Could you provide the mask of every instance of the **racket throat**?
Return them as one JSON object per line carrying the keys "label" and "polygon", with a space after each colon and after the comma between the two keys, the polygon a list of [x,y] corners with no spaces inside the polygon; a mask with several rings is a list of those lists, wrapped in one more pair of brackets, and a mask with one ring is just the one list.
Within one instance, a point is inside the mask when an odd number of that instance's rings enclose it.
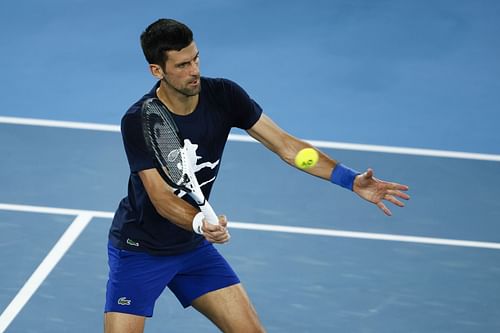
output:
{"label": "racket throat", "polygon": [[199,206],[205,205],[206,200],[203,196],[199,194],[194,191],[191,191],[189,194],[196,202]]}

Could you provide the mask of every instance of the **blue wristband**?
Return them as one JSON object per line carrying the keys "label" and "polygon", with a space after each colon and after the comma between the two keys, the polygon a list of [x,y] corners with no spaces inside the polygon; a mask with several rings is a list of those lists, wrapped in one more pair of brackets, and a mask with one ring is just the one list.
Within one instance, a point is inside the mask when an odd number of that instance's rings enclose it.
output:
{"label": "blue wristband", "polygon": [[342,164],[338,163],[331,174],[330,181],[335,184],[348,189],[352,191],[355,177],[361,173],[347,167]]}

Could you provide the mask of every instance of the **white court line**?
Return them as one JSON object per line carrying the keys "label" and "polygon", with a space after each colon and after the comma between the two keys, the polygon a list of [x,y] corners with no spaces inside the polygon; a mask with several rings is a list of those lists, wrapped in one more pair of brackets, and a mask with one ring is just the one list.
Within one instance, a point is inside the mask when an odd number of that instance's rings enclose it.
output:
{"label": "white court line", "polygon": [[72,216],[83,215],[90,215],[96,218],[107,218],[112,219],[115,213],[111,212],[89,210],[83,210],[73,209],[59,208],[38,206],[26,205],[10,204],[0,203],[0,210],[14,211],[19,212],[38,213],[60,215],[68,215]]}
{"label": "white court line", "polygon": [[[360,232],[330,229],[298,227],[275,225],[249,223],[230,221],[228,225],[232,228],[237,229],[276,232],[333,237],[364,239],[374,240],[393,241],[423,244],[468,247],[492,249],[500,250],[500,243],[450,239],[427,237],[410,236],[390,234]],[[34,206],[17,205],[0,203],[0,210],[19,211],[23,212],[42,213],[62,215],[89,215],[94,217],[107,218],[112,218],[114,214],[110,212],[99,211],[81,210],[57,208]]]}
{"label": "white court line", "polygon": [[43,282],[58,263],[74,242],[92,219],[93,215],[87,213],[83,213],[78,215],[37,268],[7,307],[0,316],[0,332],[4,332]]}
{"label": "white court line", "polygon": [[292,233],[297,234],[314,235],[335,237],[363,239],[393,241],[424,244],[439,245],[480,248],[495,249],[500,249],[500,243],[461,240],[437,238],[426,237],[408,236],[389,234],[358,232],[329,229],[312,228],[296,227],[248,223],[234,222],[230,222],[230,227],[240,229]]}
{"label": "white court line", "polygon": [[75,129],[80,129],[101,131],[120,132],[120,126],[116,125],[77,122],[63,121],[50,120],[30,118],[26,118],[10,117],[0,116],[0,123],[19,125],[39,126],[46,127],[64,128]]}
{"label": "white court line", "polygon": [[[493,161],[500,162],[500,155],[441,150],[413,148],[405,147],[396,147],[388,146],[359,144],[338,142],[309,140],[304,140],[319,148],[325,148],[345,150],[397,154],[436,157]],[[20,125],[40,126],[49,127],[77,129],[116,132],[120,132],[120,126],[116,125],[76,122],[49,120],[29,118],[24,118],[0,116],[0,123]],[[235,134],[229,134],[229,141],[246,142],[257,142],[248,135]]]}

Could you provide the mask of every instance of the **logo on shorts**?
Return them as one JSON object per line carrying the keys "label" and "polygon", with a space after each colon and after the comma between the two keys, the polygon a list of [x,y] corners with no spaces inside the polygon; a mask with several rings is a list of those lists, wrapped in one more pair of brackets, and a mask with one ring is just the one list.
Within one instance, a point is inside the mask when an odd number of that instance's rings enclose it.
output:
{"label": "logo on shorts", "polygon": [[126,242],[127,244],[132,246],[139,247],[139,243],[134,241],[129,238],[127,238]]}
{"label": "logo on shorts", "polygon": [[118,299],[117,303],[120,305],[127,305],[125,306],[131,305],[131,300],[130,300],[125,297],[122,297]]}

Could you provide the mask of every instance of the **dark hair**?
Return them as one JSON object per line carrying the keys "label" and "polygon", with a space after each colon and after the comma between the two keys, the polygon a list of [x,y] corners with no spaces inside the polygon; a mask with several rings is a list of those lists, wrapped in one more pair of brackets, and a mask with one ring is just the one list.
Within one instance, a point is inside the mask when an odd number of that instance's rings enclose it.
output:
{"label": "dark hair", "polygon": [[193,34],[189,27],[182,23],[172,19],[159,19],[148,26],[140,36],[141,46],[146,59],[149,64],[155,64],[159,65],[163,68],[167,60],[167,56],[166,52],[173,50],[178,51],[188,46],[193,40]]}

